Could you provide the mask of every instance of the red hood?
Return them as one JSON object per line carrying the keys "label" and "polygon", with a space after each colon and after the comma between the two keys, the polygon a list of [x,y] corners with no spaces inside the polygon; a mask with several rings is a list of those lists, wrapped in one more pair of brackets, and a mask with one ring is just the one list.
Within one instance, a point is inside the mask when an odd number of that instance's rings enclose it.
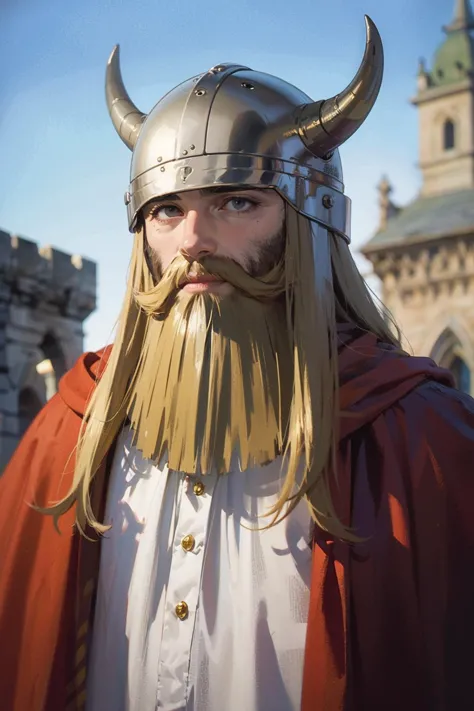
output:
{"label": "red hood", "polygon": [[[356,329],[349,325],[342,325],[338,327],[339,345],[340,397],[342,415],[341,424],[341,437],[347,436],[374,420],[377,416],[400,400],[424,380],[430,380],[452,386],[453,380],[450,372],[439,367],[430,358],[410,356],[396,348],[381,342],[374,336]],[[59,392],[66,405],[79,415],[83,416],[86,404],[95,383],[103,371],[113,346],[108,346],[96,353],[89,352],[82,355],[71,370],[66,373],[59,383]]]}
{"label": "red hood", "polygon": [[60,396],[67,406],[77,414],[82,417],[84,414],[87,402],[92,392],[94,385],[103,372],[113,347],[110,345],[96,352],[87,352],[80,356],[73,367],[60,379],[58,388]]}
{"label": "red hood", "polygon": [[391,407],[424,381],[430,380],[449,386],[455,386],[451,372],[436,365],[434,361],[427,357],[411,356],[392,345],[382,342],[375,336],[348,325],[341,325],[339,329],[339,370],[340,376],[341,438],[349,435],[372,421],[383,412]]}

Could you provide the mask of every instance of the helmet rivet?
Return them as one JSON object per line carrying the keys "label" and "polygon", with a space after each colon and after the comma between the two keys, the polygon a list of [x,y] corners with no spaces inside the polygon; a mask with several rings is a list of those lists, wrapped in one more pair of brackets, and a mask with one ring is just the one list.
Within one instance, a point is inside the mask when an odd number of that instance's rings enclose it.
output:
{"label": "helmet rivet", "polygon": [[187,150],[183,150],[182,152],[183,153],[181,154],[186,156],[188,153],[188,151]]}
{"label": "helmet rivet", "polygon": [[157,161],[159,164],[162,160],[162,158],[160,155],[157,159]]}
{"label": "helmet rivet", "polygon": [[189,148],[191,149],[189,150],[195,150],[195,145],[193,144],[191,144]]}
{"label": "helmet rivet", "polygon": [[125,191],[124,199],[125,205],[127,205],[129,204],[131,200],[131,196],[129,191],[127,191],[126,193]]}
{"label": "helmet rivet", "polygon": [[160,169],[161,172],[165,172],[165,168],[163,165]]}
{"label": "helmet rivet", "polygon": [[333,207],[334,203],[334,199],[331,195],[327,194],[323,195],[322,200],[323,206],[327,209],[329,209]]}
{"label": "helmet rivet", "polygon": [[242,82],[241,85],[244,88],[249,90],[253,90],[255,89],[254,85],[251,84],[247,82]]}
{"label": "helmet rivet", "polygon": [[195,95],[199,97],[205,95],[206,93],[206,91],[202,89],[200,89],[195,91]]}

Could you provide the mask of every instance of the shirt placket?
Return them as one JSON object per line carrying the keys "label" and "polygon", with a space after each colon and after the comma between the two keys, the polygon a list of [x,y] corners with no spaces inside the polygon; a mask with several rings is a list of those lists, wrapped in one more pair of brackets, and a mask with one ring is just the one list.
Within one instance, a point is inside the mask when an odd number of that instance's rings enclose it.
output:
{"label": "shirt placket", "polygon": [[183,489],[177,514],[175,533],[172,545],[170,574],[165,606],[161,653],[158,670],[157,701],[156,708],[162,711],[172,711],[183,708],[187,702],[189,663],[199,596],[205,545],[208,528],[215,477],[207,476],[202,478],[188,476],[170,472],[169,476],[183,476],[181,485]]}

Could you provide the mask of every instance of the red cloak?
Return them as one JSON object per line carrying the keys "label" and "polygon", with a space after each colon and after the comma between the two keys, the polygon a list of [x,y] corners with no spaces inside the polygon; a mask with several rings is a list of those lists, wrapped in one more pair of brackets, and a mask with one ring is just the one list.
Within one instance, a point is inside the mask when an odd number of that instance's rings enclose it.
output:
{"label": "red cloak", "polygon": [[[340,329],[341,428],[338,485],[334,491],[339,515],[368,539],[364,544],[349,545],[318,531],[315,536],[301,711],[461,711],[474,708],[471,686],[471,641],[474,636],[474,481],[472,459],[474,452],[474,400],[452,389],[451,376],[428,359],[403,355],[371,336]],[[70,486],[74,462],[74,450],[85,405],[111,350],[84,354],[60,382],[59,391],[43,409],[25,435],[0,481],[0,707],[6,711],[55,711],[85,709],[86,655],[91,628],[94,593],[98,574],[100,543],[86,541],[74,528],[74,508],[60,519],[61,536],[54,529],[52,520],[33,511],[27,503],[57,500]],[[105,462],[93,485],[93,504],[99,515],[103,512],[108,468]]]}

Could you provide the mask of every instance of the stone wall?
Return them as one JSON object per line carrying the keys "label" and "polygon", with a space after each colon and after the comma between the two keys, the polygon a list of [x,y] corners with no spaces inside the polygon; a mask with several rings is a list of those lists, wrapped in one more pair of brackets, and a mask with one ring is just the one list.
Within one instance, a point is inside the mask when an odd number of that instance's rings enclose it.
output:
{"label": "stone wall", "polygon": [[[96,309],[96,264],[79,256],[72,256],[51,247],[39,248],[36,243],[0,230],[0,472],[4,468],[26,427],[35,413],[55,390],[58,380],[83,352],[83,321]],[[48,359],[52,365],[52,372],[42,373],[37,371],[38,364]]]}
{"label": "stone wall", "polygon": [[382,282],[382,299],[394,316],[403,333],[405,347],[417,355],[429,355],[439,362],[442,358],[444,336],[452,343],[456,342],[458,349],[470,371],[474,374],[474,232],[415,244],[405,243],[401,246],[369,255],[375,272]]}

